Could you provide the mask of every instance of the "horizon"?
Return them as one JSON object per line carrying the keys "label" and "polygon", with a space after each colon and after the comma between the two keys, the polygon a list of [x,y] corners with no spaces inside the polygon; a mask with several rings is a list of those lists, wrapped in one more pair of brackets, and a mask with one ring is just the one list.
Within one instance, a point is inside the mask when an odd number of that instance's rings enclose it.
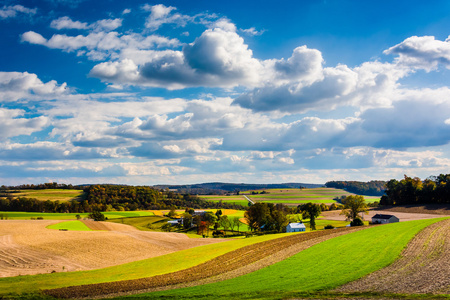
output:
{"label": "horizon", "polygon": [[450,172],[450,2],[442,0],[425,3],[421,1],[391,1],[363,2],[351,0],[303,1],[230,1],[225,4],[204,0],[188,3],[179,0],[122,2],[104,0],[44,1],[32,0],[20,1],[0,0],[0,27],[3,34],[0,55],[0,186],[54,182],[78,185],[85,181],[130,185],[188,185],[192,182],[259,183],[309,183],[335,181],[362,181],[402,179],[404,175],[421,179]]}

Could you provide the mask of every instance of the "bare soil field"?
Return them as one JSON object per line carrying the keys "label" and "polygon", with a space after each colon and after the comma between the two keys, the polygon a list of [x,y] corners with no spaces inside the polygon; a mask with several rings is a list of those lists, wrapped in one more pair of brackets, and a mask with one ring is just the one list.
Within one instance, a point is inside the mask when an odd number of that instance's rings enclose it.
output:
{"label": "bare soil field", "polygon": [[[379,210],[387,211],[391,212],[391,214],[395,212],[414,213],[421,214],[429,214],[446,215],[450,215],[450,205],[446,204],[428,204],[426,205],[414,205],[394,206],[390,206],[384,207]],[[375,211],[379,209],[374,209]]]}
{"label": "bare soil field", "polygon": [[293,235],[247,246],[230,252],[194,267],[171,273],[142,279],[121,281],[69,287],[50,290],[45,290],[44,293],[59,298],[80,298],[87,297],[90,299],[94,297],[117,296],[159,290],[197,285],[219,281],[235,277],[252,272],[282,260],[327,239],[351,232],[364,229],[361,227],[357,228],[344,228],[332,230],[319,231]]}
{"label": "bare soil field", "polygon": [[[369,214],[363,214],[364,220],[370,220],[376,214],[385,214],[394,215],[399,218],[400,222],[404,221],[408,221],[425,219],[436,218],[446,216],[450,216],[450,211],[446,214],[427,213],[423,213],[425,210],[415,210],[420,212],[415,212],[411,210],[398,211],[373,209],[369,210]],[[330,220],[345,221],[345,216],[340,214],[341,210],[336,210],[334,211],[326,211],[321,213],[322,219]]]}
{"label": "bare soil field", "polygon": [[391,265],[385,268],[368,275],[359,280],[346,284],[337,290],[341,292],[374,292],[405,293],[420,294],[424,293],[431,294],[450,294],[450,220],[445,220],[429,226],[420,232],[409,244],[402,254],[400,258]]}
{"label": "bare soil field", "polygon": [[176,233],[146,232],[140,231],[131,226],[114,223],[99,222],[96,226],[101,227],[103,231],[62,231],[47,229],[46,226],[61,222],[53,220],[0,220],[0,277],[37,274],[43,273],[94,269],[112,266],[162,255],[202,245],[225,241],[221,239],[190,239],[185,235]]}

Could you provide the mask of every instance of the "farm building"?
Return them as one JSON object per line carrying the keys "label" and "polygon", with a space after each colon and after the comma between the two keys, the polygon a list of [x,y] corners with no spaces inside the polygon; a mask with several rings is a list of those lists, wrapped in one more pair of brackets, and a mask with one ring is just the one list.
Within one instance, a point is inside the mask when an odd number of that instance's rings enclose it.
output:
{"label": "farm building", "polygon": [[289,223],[286,228],[286,232],[299,232],[306,231],[306,228],[304,224],[302,223]]}
{"label": "farm building", "polygon": [[396,216],[392,215],[381,214],[377,214],[372,217],[372,223],[375,224],[379,224],[390,223],[399,222],[399,220]]}

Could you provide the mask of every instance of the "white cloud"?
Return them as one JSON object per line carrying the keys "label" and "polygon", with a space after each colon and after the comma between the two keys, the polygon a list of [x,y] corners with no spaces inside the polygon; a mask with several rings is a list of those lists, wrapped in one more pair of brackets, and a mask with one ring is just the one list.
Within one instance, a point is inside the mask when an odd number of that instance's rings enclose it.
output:
{"label": "white cloud", "polygon": [[143,10],[150,11],[150,14],[147,19],[145,25],[147,29],[154,31],[158,30],[161,25],[166,24],[175,24],[178,26],[185,26],[188,21],[191,20],[191,17],[177,13],[173,14],[171,12],[177,9],[171,6],[168,7],[162,4],[155,5],[151,6],[147,4],[143,6]]}
{"label": "white cloud", "polygon": [[70,18],[68,16],[64,16],[52,21],[50,27],[58,30],[67,29],[83,29],[85,30],[90,29],[96,31],[111,31],[116,29],[122,25],[122,19],[118,18],[114,19],[105,19],[97,21],[89,25],[87,22],[74,21]]}
{"label": "white cloud", "polygon": [[[259,74],[262,67],[258,60],[252,58],[252,52],[244,42],[242,38],[234,32],[225,31],[221,29],[215,29],[206,31],[192,43],[184,46],[183,51],[170,51],[154,52],[147,56],[150,60],[138,67],[133,61],[126,59],[120,62],[108,62],[97,65],[91,71],[90,75],[101,79],[105,81],[120,84],[159,86],[171,89],[178,89],[191,86],[210,86],[231,87],[239,85],[256,85],[259,81]],[[124,65],[131,66],[124,69]]]}
{"label": "white cloud", "polygon": [[450,69],[450,40],[449,38],[444,41],[436,40],[434,36],[413,36],[406,39],[402,42],[384,51],[385,54],[390,54],[399,55],[396,59],[397,63],[403,65],[413,68],[426,70],[428,72],[437,68],[441,64],[448,69]]}
{"label": "white cloud", "polygon": [[2,124],[0,127],[0,140],[3,140],[7,138],[19,136],[24,135],[29,135],[35,132],[41,131],[45,127],[49,125],[49,121],[48,117],[44,116],[29,118],[25,117],[25,111],[17,109],[10,109],[0,108],[0,123]]}
{"label": "white cloud", "polygon": [[88,29],[88,24],[85,22],[76,21],[72,21],[69,17],[65,16],[52,21],[50,25],[50,27],[51,27],[58,30],[65,29]]}
{"label": "white cloud", "polygon": [[37,11],[37,8],[33,8],[33,9],[25,7],[21,5],[6,6],[5,4],[0,10],[0,18],[4,19],[16,17],[18,13],[21,13],[27,15],[35,15]]}
{"label": "white cloud", "polygon": [[261,35],[266,31],[264,30],[259,30],[261,31],[256,30],[256,28],[254,27],[253,27],[246,29],[242,29],[241,31],[246,34],[252,36],[257,36]]}
{"label": "white cloud", "polygon": [[3,102],[15,101],[21,99],[37,100],[48,99],[64,94],[66,89],[66,83],[59,85],[54,80],[44,83],[38,78],[36,74],[32,74],[25,72],[24,73],[18,72],[0,72],[0,101]]}

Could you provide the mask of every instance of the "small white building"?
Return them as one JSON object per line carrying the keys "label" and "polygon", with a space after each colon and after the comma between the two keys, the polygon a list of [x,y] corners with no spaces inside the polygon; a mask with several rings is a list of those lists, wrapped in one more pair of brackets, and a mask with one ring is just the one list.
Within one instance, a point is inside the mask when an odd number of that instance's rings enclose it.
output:
{"label": "small white building", "polygon": [[392,215],[381,214],[377,214],[372,217],[372,223],[375,224],[382,224],[399,222],[399,220],[396,216]]}
{"label": "small white building", "polygon": [[306,231],[306,228],[304,224],[302,223],[289,223],[286,228],[286,232],[302,232]]}

